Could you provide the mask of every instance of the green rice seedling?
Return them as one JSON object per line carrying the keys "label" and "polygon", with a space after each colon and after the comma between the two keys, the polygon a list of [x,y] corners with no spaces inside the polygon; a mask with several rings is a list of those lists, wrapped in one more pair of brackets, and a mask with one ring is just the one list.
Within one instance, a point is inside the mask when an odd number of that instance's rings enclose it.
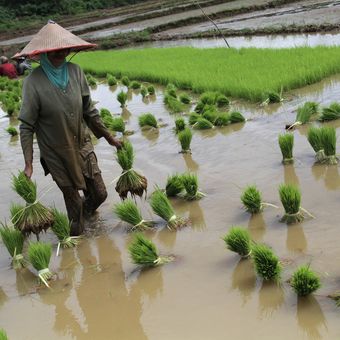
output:
{"label": "green rice seedling", "polygon": [[302,125],[305,124],[310,121],[311,117],[318,112],[318,104],[314,102],[305,102],[303,106],[300,106],[297,110],[296,120],[294,124],[293,124],[288,128],[290,129],[298,125]]}
{"label": "green rice seedling", "polygon": [[250,256],[251,252],[251,238],[249,233],[247,229],[241,227],[233,226],[229,231],[222,239],[223,239],[228,249],[239,254],[242,258],[246,258]]}
{"label": "green rice seedling", "polygon": [[204,194],[198,190],[198,178],[196,174],[192,173],[183,173],[181,177],[181,178],[185,191],[184,195],[183,193],[183,198],[187,200],[196,200],[200,199],[206,195]]}
{"label": "green rice seedling", "polygon": [[218,112],[214,109],[210,110],[208,110],[203,112],[202,115],[202,117],[206,119],[213,124],[215,124],[215,122],[218,116]]}
{"label": "green rice seedling", "polygon": [[241,200],[246,210],[252,214],[255,214],[261,212],[263,207],[262,203],[262,199],[260,191],[254,186],[251,185],[246,187],[241,196]]}
{"label": "green rice seedling", "polygon": [[221,127],[226,126],[230,124],[230,114],[227,112],[221,112],[223,113],[218,113],[218,114],[215,120],[214,125],[217,126]]}
{"label": "green rice seedling", "polygon": [[320,279],[316,273],[315,272],[311,270],[309,265],[304,265],[302,266],[301,266],[294,272],[290,281],[290,284],[295,292],[298,296],[306,296],[314,292],[321,287]]}
{"label": "green rice seedling", "polygon": [[168,176],[165,190],[167,197],[175,197],[183,192],[184,188],[184,186],[182,180],[182,176],[178,174],[175,174],[171,176]]}
{"label": "green rice seedling", "polygon": [[324,162],[330,165],[334,165],[338,163],[336,155],[336,131],[334,127],[325,126],[320,128],[320,136],[323,149],[324,150],[325,158]]}
{"label": "green rice seedling", "polygon": [[232,123],[236,123],[245,122],[246,120],[244,116],[239,112],[235,111],[234,111],[230,113],[230,122]]}
{"label": "green rice seedling", "polygon": [[5,109],[8,115],[8,116],[12,116],[15,111],[16,107],[14,102],[12,101],[8,101],[5,105]]}
{"label": "green rice seedling", "polygon": [[167,227],[171,230],[175,230],[185,225],[186,221],[181,217],[177,217],[171,205],[169,200],[164,192],[159,189],[156,189],[151,196],[150,204],[154,213],[163,219],[167,222]]}
{"label": "green rice seedling", "polygon": [[6,330],[0,329],[0,340],[8,340],[8,337],[5,331]]}
{"label": "green rice seedling", "polygon": [[179,99],[181,103],[185,104],[189,104],[191,103],[191,99],[189,95],[186,93],[182,93],[181,95],[180,93]]}
{"label": "green rice seedling", "polygon": [[274,254],[273,250],[267,246],[263,244],[257,244],[252,247],[251,255],[255,266],[256,274],[260,276],[263,280],[268,281],[272,280],[277,282],[280,280],[282,269],[281,265],[280,265],[278,257]]}
{"label": "green rice seedling", "polygon": [[51,228],[53,232],[57,237],[59,241],[58,247],[57,250],[57,256],[59,255],[59,251],[60,247],[65,248],[70,248],[74,247],[79,243],[78,241],[79,237],[72,236],[70,235],[71,227],[71,223],[68,218],[68,216],[64,213],[55,208],[51,211],[53,212],[54,221],[51,227]]}
{"label": "green rice seedling", "polygon": [[11,136],[15,136],[18,135],[18,132],[16,128],[12,126],[8,126],[10,127],[6,128],[6,130]]}
{"label": "green rice seedling", "polygon": [[142,86],[141,89],[140,94],[141,92],[142,97],[144,98],[148,95],[148,91],[146,87],[144,86]]}
{"label": "green rice seedling", "polygon": [[124,76],[121,78],[121,82],[124,86],[129,87],[130,83],[130,79],[126,76]]}
{"label": "green rice seedling", "polygon": [[191,151],[190,147],[192,139],[192,133],[190,129],[189,128],[185,128],[185,129],[179,132],[178,135],[178,139],[181,145],[181,149],[180,153],[191,153]]}
{"label": "green rice seedling", "polygon": [[182,103],[176,98],[168,94],[167,93],[164,97],[164,102],[169,110],[174,113],[180,113],[185,111],[186,106]]}
{"label": "green rice seedling", "polygon": [[305,218],[301,210],[301,195],[300,191],[298,187],[292,184],[282,184],[279,188],[280,199],[285,211],[285,215],[282,217],[281,221],[289,224],[301,222]]}
{"label": "green rice seedling", "polygon": [[12,188],[26,201],[26,206],[12,205],[11,208],[11,220],[15,227],[25,235],[33,233],[39,238],[39,234],[40,232],[49,228],[53,222],[53,216],[51,210],[42,205],[37,199],[37,187],[36,183],[27,178],[24,172],[19,172],[18,176],[12,175]]}
{"label": "green rice seedling", "polygon": [[201,130],[206,129],[212,129],[214,126],[210,121],[202,117],[198,117],[196,122],[193,126],[193,128]]}
{"label": "green rice seedling", "polygon": [[129,85],[129,87],[135,90],[140,89],[141,87],[141,83],[137,81],[131,81]]}
{"label": "green rice seedling", "polygon": [[278,138],[278,140],[280,148],[283,158],[282,162],[284,163],[282,164],[290,164],[294,162],[293,153],[294,139],[294,135],[290,133],[285,133],[287,134],[280,134]]}
{"label": "green rice seedling", "polygon": [[215,105],[216,103],[216,102],[218,94],[216,92],[206,91],[208,92],[204,92],[199,98],[199,102],[204,103],[202,104]]}
{"label": "green rice seedling", "polygon": [[45,285],[49,287],[48,283],[47,281],[51,279],[53,275],[49,268],[49,264],[52,253],[52,248],[51,244],[43,243],[39,242],[29,243],[28,252],[28,256],[29,260],[32,265],[38,272],[38,276]]}
{"label": "green rice seedling", "polygon": [[207,104],[203,104],[205,103],[199,101],[196,105],[194,111],[199,114],[203,113],[204,109],[206,105]]}
{"label": "green rice seedling", "polygon": [[23,250],[24,241],[24,237],[22,233],[18,230],[14,228],[11,228],[6,225],[2,224],[2,226],[0,229],[0,234],[2,241],[7,249],[12,258],[12,264],[14,269],[18,269],[23,267],[27,264],[22,254]]}
{"label": "green rice seedling", "polygon": [[149,113],[145,113],[145,114],[140,115],[138,121],[139,119],[139,126],[142,128],[158,128],[158,124],[157,120],[153,114]]}
{"label": "green rice seedling", "polygon": [[169,83],[166,88],[166,94],[167,94],[172,97],[175,98],[177,98],[177,93],[176,95],[177,88],[174,84],[170,83]]}
{"label": "green rice seedling", "polygon": [[332,103],[331,103],[329,107],[326,107],[322,109],[322,112],[318,120],[322,122],[335,120],[340,118],[340,103],[334,102]]}
{"label": "green rice seedling", "polygon": [[155,93],[155,89],[153,85],[149,85],[147,88],[148,92],[150,95],[154,95]]}
{"label": "green rice seedling", "polygon": [[109,86],[113,86],[117,85],[117,79],[112,75],[111,75],[107,77],[107,81]]}
{"label": "green rice seedling", "polygon": [[86,74],[87,81],[90,87],[91,86],[95,86],[97,83],[96,79],[90,74]]}
{"label": "green rice seedling", "polygon": [[189,119],[189,123],[190,125],[194,125],[198,120],[198,119],[202,117],[201,115],[194,112],[192,112],[191,114],[190,112]]}
{"label": "green rice seedling", "polygon": [[152,221],[147,221],[143,219],[141,213],[136,204],[133,200],[129,199],[127,199],[122,202],[115,205],[114,209],[114,213],[123,221],[132,225],[131,231],[139,230],[143,230],[150,229],[153,225]]}
{"label": "green rice seedling", "polygon": [[316,161],[321,163],[324,162],[326,156],[325,155],[321,139],[321,129],[316,127],[312,127],[308,129],[307,138],[309,142],[313,149],[316,153],[315,157]]}
{"label": "green rice seedling", "polygon": [[182,117],[178,117],[177,119],[176,117],[175,124],[175,132],[178,133],[181,131],[182,131],[186,128],[186,124],[184,118]]}
{"label": "green rice seedling", "polygon": [[108,117],[112,118],[112,114],[111,113],[108,109],[103,108],[101,109],[100,110],[100,115],[102,119],[106,117]]}
{"label": "green rice seedling", "polygon": [[115,117],[116,118],[112,118],[110,125],[110,128],[114,131],[119,132],[123,134],[126,132],[126,127],[123,118],[119,117]]}
{"label": "green rice seedling", "polygon": [[123,91],[122,91],[118,93],[117,98],[118,102],[122,105],[120,105],[123,109],[126,105],[126,104],[128,97],[127,93]]}
{"label": "green rice seedling", "polygon": [[221,108],[222,107],[228,107],[230,103],[229,99],[224,95],[222,94],[218,94],[216,98],[216,103],[217,107]]}
{"label": "green rice seedling", "polygon": [[147,179],[142,175],[137,172],[133,169],[134,153],[133,148],[131,143],[127,141],[124,141],[123,147],[117,151],[117,160],[119,164],[122,168],[122,173],[119,178],[116,185],[115,189],[118,193],[121,199],[126,199],[129,192],[133,198],[136,194],[141,198],[147,189]]}
{"label": "green rice seedling", "polygon": [[156,247],[154,243],[146,238],[146,237],[139,233],[135,235],[133,242],[129,246],[128,250],[133,263],[146,267],[152,267],[164,264],[173,261],[174,258],[171,256],[160,256]]}
{"label": "green rice seedling", "polygon": [[283,101],[282,94],[282,90],[281,93],[279,93],[274,91],[270,91],[266,93],[264,97],[265,97],[265,99],[262,103],[261,105],[266,105],[272,103],[281,103],[279,102]]}

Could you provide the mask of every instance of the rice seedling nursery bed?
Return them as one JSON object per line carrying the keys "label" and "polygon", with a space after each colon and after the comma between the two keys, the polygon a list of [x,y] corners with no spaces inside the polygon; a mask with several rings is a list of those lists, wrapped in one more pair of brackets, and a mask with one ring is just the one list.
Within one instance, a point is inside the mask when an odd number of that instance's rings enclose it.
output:
{"label": "rice seedling nursery bed", "polygon": [[[194,129],[188,122],[188,113],[194,111],[199,95],[187,91],[192,101],[183,113],[171,114],[164,102],[165,88],[154,83],[155,94],[142,96],[139,89],[133,90],[120,83],[110,86],[99,78],[91,89],[92,95],[98,109],[107,108],[114,118],[122,117],[127,131],[135,132],[125,136],[133,146],[134,154],[133,169],[148,179],[147,199],[136,197],[136,201],[126,201],[136,205],[140,212],[134,220],[121,221],[114,211],[121,202],[115,189],[122,167],[117,163],[115,150],[103,140],[94,140],[97,157],[108,192],[108,198],[99,210],[99,214],[88,222],[86,238],[80,240],[76,247],[64,248],[55,256],[59,239],[51,230],[40,234],[40,241],[52,244],[52,255],[48,267],[54,277],[49,282],[50,290],[37,282],[36,272],[31,265],[16,271],[11,266],[12,257],[4,245],[0,243],[0,327],[5,329],[9,338],[19,339],[36,336],[37,328],[43,339],[107,339],[115,335],[122,340],[147,339],[225,339],[227,329],[229,338],[240,339],[254,338],[301,339],[316,338],[337,339],[339,332],[338,320],[340,311],[333,300],[326,296],[339,290],[340,267],[336,259],[340,256],[338,241],[339,200],[340,176],[338,166],[316,162],[315,153],[307,138],[309,127],[330,126],[339,134],[340,120],[323,123],[316,120],[297,127],[288,133],[294,134],[293,163],[283,164],[277,136],[285,133],[285,125],[295,122],[297,109],[308,101],[318,102],[321,109],[340,99],[340,76],[334,76],[317,83],[289,92],[283,91],[284,102],[262,106],[261,92],[269,89],[261,84],[275,84],[268,74],[278,72],[278,63],[267,58],[264,69],[254,56],[264,56],[264,51],[240,50],[239,64],[253,53],[253,69],[264,70],[265,75],[250,90],[255,96],[243,96],[244,90],[235,96],[258,101],[251,103],[237,100],[229,95],[230,105],[220,111],[242,113],[247,121],[205,130]],[[96,52],[97,70],[91,69],[87,63],[91,54],[78,55],[75,60],[89,71],[96,71],[106,77],[106,73],[128,76],[131,82],[137,79],[145,89],[151,85],[149,75],[157,71],[160,83],[166,83],[155,61],[151,68],[153,54],[161,53],[150,49],[148,58],[138,66],[137,52]],[[0,211],[2,222],[10,223],[10,202],[18,202],[18,196],[11,188],[10,175],[23,167],[19,139],[11,136],[4,130],[10,125],[18,128],[15,115],[9,118],[0,109],[0,173],[2,179],[0,197]],[[198,190],[205,195],[199,199],[185,199],[186,189],[168,199],[176,216],[191,221],[184,228],[167,229],[167,219],[152,213],[151,196],[157,186],[165,192],[168,177],[185,173],[198,175]],[[328,74],[334,73],[337,62],[333,60],[332,71],[327,64],[339,51],[335,48],[306,49],[269,51],[269,55],[281,55],[281,62],[288,62],[281,78],[300,80],[290,69],[294,64],[283,60],[285,53],[296,56],[295,64],[301,65],[297,55],[310,67],[303,71],[304,83],[311,83],[322,68]],[[218,90],[230,94],[217,86],[218,73],[224,73],[226,84],[230,91],[236,90],[229,81],[235,72],[219,70],[209,72],[217,77],[203,82],[203,75],[192,76],[194,71],[186,61],[190,52],[194,63],[196,50],[180,49],[178,56],[183,68],[171,68],[167,62],[174,50],[162,56],[170,80],[178,86],[191,84],[195,90]],[[305,215],[303,222],[288,225],[279,221],[285,214],[278,191],[281,184],[295,184],[301,192],[301,205],[316,218]],[[61,194],[49,177],[45,177],[39,164],[38,149],[35,142],[34,178],[38,184],[37,198],[46,206],[65,211]],[[128,250],[136,239],[135,229],[157,247],[146,269],[141,269],[139,260],[134,263]],[[263,244],[273,251],[272,259],[280,261],[274,275],[261,279],[265,266],[254,268],[261,257],[250,249],[256,244]],[[249,246],[240,255],[229,250],[223,240],[233,226],[247,231]],[[181,116],[192,133],[189,153],[182,153],[175,122]],[[255,186],[261,194],[258,200],[259,209],[247,211],[241,200],[242,193],[250,186]],[[151,112],[163,127],[145,130],[139,127],[139,116]],[[122,108],[116,97],[123,90],[127,95],[126,105]],[[159,267],[158,256],[168,256],[174,260]],[[134,228],[142,220],[149,222],[147,228]],[[236,51],[230,50],[226,63],[235,57]],[[229,66],[231,70],[244,69],[234,63]],[[319,286],[318,277],[322,287],[315,293],[305,297]],[[275,90],[280,92],[281,83],[277,80]],[[183,71],[185,64],[191,72],[190,76]],[[256,72],[248,72],[250,79],[255,79]],[[290,81],[291,88],[303,84]],[[208,53],[222,54],[222,50],[212,50]],[[221,63],[210,54],[210,60]],[[147,55],[145,49],[139,55]],[[23,252],[27,254],[27,242]],[[312,281],[313,287],[306,287]]]}

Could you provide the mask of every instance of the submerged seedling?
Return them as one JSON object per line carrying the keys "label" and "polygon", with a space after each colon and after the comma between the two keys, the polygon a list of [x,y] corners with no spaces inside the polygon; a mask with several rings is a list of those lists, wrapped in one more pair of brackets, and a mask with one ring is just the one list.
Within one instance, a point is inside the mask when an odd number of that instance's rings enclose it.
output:
{"label": "submerged seedling", "polygon": [[248,230],[244,228],[240,227],[234,226],[229,231],[223,238],[224,241],[228,249],[239,254],[242,258],[246,258],[250,256],[251,252],[251,239]]}
{"label": "submerged seedling", "polygon": [[294,135],[290,133],[285,133],[287,134],[280,134],[278,138],[280,149],[283,157],[283,161],[282,159],[283,164],[290,164],[294,162],[293,153],[294,139]]}
{"label": "submerged seedling", "polygon": [[304,265],[300,267],[294,272],[290,281],[290,283],[293,289],[298,296],[306,296],[314,292],[321,287],[320,279],[317,274],[313,271],[311,270],[309,265]]}

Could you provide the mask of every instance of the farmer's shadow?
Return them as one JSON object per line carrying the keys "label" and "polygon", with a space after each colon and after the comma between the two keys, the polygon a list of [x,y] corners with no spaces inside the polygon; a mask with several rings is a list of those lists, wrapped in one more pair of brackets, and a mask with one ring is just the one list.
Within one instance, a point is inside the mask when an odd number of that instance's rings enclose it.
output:
{"label": "farmer's shadow", "polygon": [[299,327],[306,333],[308,339],[320,339],[323,337],[320,333],[322,326],[327,330],[327,325],[325,317],[319,304],[313,295],[310,295],[306,297],[298,297],[297,306],[297,318]]}
{"label": "farmer's shadow", "polygon": [[263,281],[261,288],[259,292],[259,302],[260,312],[261,316],[266,317],[271,317],[275,311],[279,309],[284,302],[285,296],[284,290],[283,290],[282,286],[272,281]]}
{"label": "farmer's shadow", "polygon": [[266,224],[264,220],[262,212],[257,214],[252,214],[249,220],[248,225],[248,229],[252,240],[256,242],[258,242],[262,241],[263,237],[266,232]]}

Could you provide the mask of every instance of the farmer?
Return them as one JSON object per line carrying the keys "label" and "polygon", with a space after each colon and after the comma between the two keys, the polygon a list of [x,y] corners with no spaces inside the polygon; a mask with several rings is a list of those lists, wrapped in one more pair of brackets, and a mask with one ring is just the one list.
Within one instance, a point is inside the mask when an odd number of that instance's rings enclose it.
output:
{"label": "farmer", "polygon": [[[107,197],[107,193],[96,158],[88,129],[98,138],[104,137],[108,143],[117,148],[121,147],[119,140],[115,139],[104,126],[97,111],[92,104],[89,88],[84,74],[78,65],[65,61],[70,52],[84,50],[95,46],[79,38],[53,22],[49,22],[37,33],[26,47],[12,58],[25,57],[40,61],[40,65],[24,80],[22,104],[19,117],[20,123],[20,137],[25,163],[24,173],[31,179],[33,171],[33,136],[35,132],[40,151],[40,160],[46,174],[51,173],[53,179],[62,192],[70,221],[72,221],[71,232],[73,236],[81,234],[84,229],[84,214],[92,214]],[[78,190],[83,190],[84,198],[81,197]]]}
{"label": "farmer", "polygon": [[0,76],[6,76],[11,79],[17,78],[17,74],[16,67],[12,64],[8,62],[8,58],[5,56],[1,56],[0,59]]}

